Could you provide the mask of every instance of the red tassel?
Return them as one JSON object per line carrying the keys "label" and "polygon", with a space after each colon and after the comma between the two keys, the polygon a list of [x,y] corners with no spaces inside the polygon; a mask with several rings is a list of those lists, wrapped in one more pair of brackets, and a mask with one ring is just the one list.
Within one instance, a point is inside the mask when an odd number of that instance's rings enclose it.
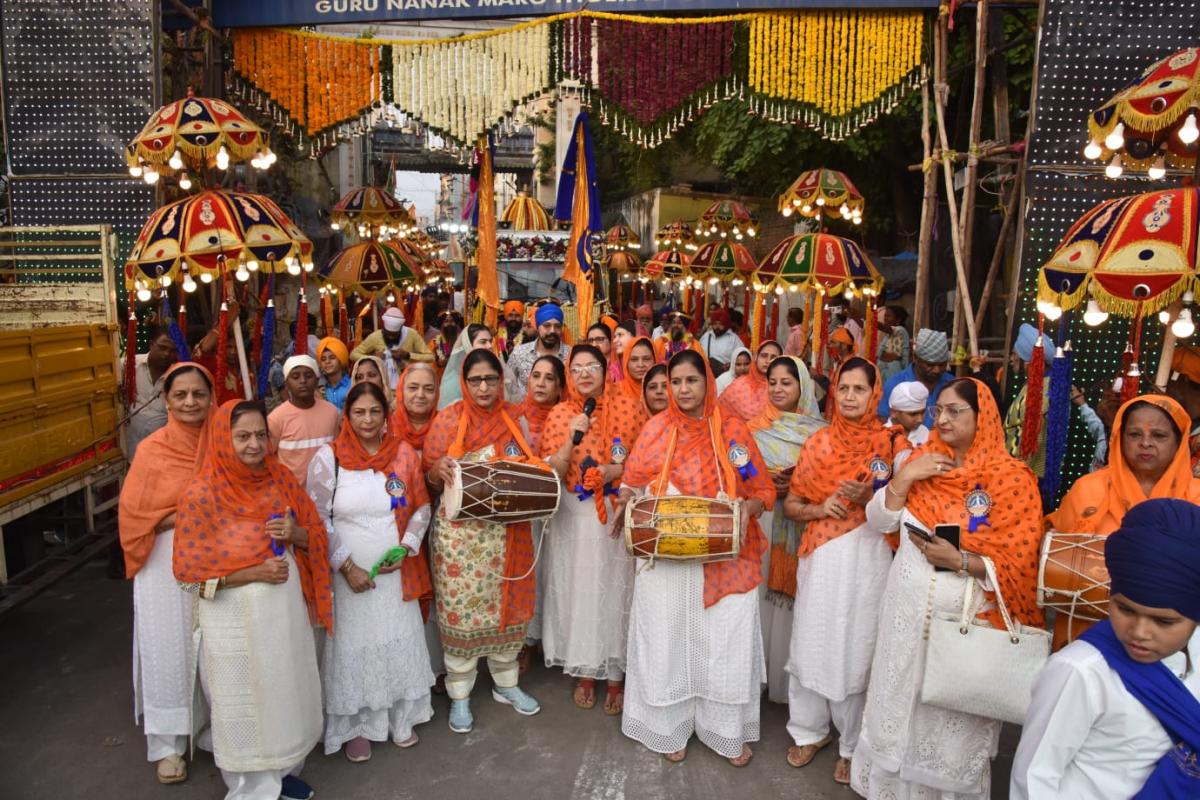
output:
{"label": "red tassel", "polygon": [[128,410],[132,411],[136,403],[137,397],[136,370],[137,339],[138,329],[138,319],[131,303],[127,322],[126,341],[126,358],[124,368],[124,383]]}
{"label": "red tassel", "polygon": [[1031,359],[1028,365],[1028,376],[1025,399],[1025,414],[1020,436],[1020,457],[1026,461],[1036,453],[1041,430],[1045,363],[1042,331],[1045,319],[1039,315],[1039,337],[1032,351]]}
{"label": "red tassel", "polygon": [[301,270],[301,283],[298,310],[298,318],[296,322],[296,331],[294,345],[294,351],[296,355],[307,355],[308,322],[307,301],[307,272]]}

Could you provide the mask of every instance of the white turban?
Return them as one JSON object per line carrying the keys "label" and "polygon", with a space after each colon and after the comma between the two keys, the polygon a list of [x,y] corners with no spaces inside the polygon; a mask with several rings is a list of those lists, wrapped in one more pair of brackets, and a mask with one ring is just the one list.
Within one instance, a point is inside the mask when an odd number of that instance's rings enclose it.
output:
{"label": "white turban", "polygon": [[927,387],[921,382],[914,381],[910,382],[902,382],[894,387],[889,397],[889,408],[894,411],[907,412],[917,412],[926,410],[929,394]]}
{"label": "white turban", "polygon": [[386,311],[382,317],[382,323],[385,330],[395,333],[403,329],[406,319],[403,312],[398,308],[393,306]]}
{"label": "white turban", "polygon": [[291,371],[298,367],[306,367],[312,370],[315,376],[320,376],[320,371],[317,362],[312,356],[306,355],[295,355],[284,361],[283,370],[285,379],[290,376]]}

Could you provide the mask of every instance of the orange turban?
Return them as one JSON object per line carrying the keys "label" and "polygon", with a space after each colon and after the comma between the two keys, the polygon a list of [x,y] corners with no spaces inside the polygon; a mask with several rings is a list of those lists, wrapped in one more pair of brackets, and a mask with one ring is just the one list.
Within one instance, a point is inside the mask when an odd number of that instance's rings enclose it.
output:
{"label": "orange turban", "polygon": [[349,352],[347,346],[339,339],[335,337],[327,337],[320,340],[318,343],[316,354],[318,361],[326,350],[331,350],[344,368],[349,367]]}

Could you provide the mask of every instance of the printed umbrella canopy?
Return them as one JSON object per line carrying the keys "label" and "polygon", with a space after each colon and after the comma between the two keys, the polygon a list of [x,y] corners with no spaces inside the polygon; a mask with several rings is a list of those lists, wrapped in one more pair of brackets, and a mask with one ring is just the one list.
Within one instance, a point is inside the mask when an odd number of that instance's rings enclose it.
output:
{"label": "printed umbrella canopy", "polygon": [[416,229],[416,223],[402,202],[383,189],[371,186],[354,188],[346,193],[330,211],[331,227],[337,231],[344,227],[356,230],[361,238],[385,239],[395,235],[405,235]]}
{"label": "printed umbrella canopy", "polygon": [[610,251],[614,249],[623,249],[636,250],[640,248],[641,244],[641,240],[637,233],[624,223],[620,223],[610,228],[606,233],[606,245]]}
{"label": "printed umbrella canopy", "polygon": [[750,252],[743,246],[734,241],[719,239],[703,244],[693,256],[689,265],[688,272],[693,278],[729,282],[738,285],[751,279],[756,269],[756,263]]}
{"label": "printed umbrella canopy", "polygon": [[855,241],[827,233],[805,233],[788,237],[778,243],[760,264],[754,276],[754,288],[759,292],[788,290],[797,291],[812,288],[827,294],[870,288],[875,293],[882,288],[883,278]]}
{"label": "printed umbrella canopy", "polygon": [[605,267],[616,272],[618,277],[635,276],[640,275],[643,270],[643,264],[636,254],[628,250],[618,249],[609,249],[605,261]]}
{"label": "printed umbrella canopy", "polygon": [[644,266],[645,274],[653,278],[678,279],[683,277],[690,260],[687,255],[677,250],[672,249],[658,252],[650,259],[645,262]]}
{"label": "printed umbrella canopy", "polygon": [[817,218],[824,211],[826,217],[832,219],[843,219],[860,225],[865,205],[863,197],[844,173],[823,168],[802,172],[778,199],[778,209],[783,216],[789,216],[794,212],[806,217]]}
{"label": "printed umbrella canopy", "polygon": [[700,235],[707,237],[733,238],[740,241],[745,237],[754,237],[757,232],[758,221],[745,205],[733,200],[722,200],[714,203],[705,210],[698,220],[696,228]]}
{"label": "printed umbrella canopy", "polygon": [[1056,310],[1067,310],[1080,305],[1088,291],[1102,311],[1129,316],[1153,313],[1166,307],[1196,284],[1199,189],[1182,188],[1111,199],[1098,204],[1074,224],[1039,273],[1038,309],[1053,319],[1058,317]]}
{"label": "printed umbrella canopy", "polygon": [[1185,167],[1195,164],[1200,128],[1197,124],[1197,107],[1200,103],[1200,51],[1194,46],[1172,54],[1154,63],[1090,115],[1088,125],[1090,140],[1083,153],[1089,160],[1104,160],[1109,162],[1106,173],[1111,178],[1119,177],[1125,168],[1131,166],[1146,168],[1149,176],[1156,180],[1164,177],[1167,166]]}
{"label": "printed umbrella canopy", "polygon": [[397,248],[395,241],[387,242],[366,241],[344,248],[333,256],[317,273],[323,282],[347,292],[357,292],[368,295],[390,289],[396,290],[420,282],[424,275],[424,270],[414,270],[412,258]]}
{"label": "printed umbrella canopy", "polygon": [[206,282],[234,268],[240,281],[248,279],[249,273],[259,269],[269,272],[287,271],[295,275],[312,268],[313,244],[274,201],[262,195],[216,190],[208,190],[164,206],[153,213],[143,227],[124,266],[127,289],[142,291],[181,280],[186,290],[195,289],[193,275]]}
{"label": "printed umbrella canopy", "polygon": [[654,246],[668,249],[683,249],[694,252],[697,248],[695,241],[695,236],[692,226],[685,221],[677,219],[658,229],[655,234]]}

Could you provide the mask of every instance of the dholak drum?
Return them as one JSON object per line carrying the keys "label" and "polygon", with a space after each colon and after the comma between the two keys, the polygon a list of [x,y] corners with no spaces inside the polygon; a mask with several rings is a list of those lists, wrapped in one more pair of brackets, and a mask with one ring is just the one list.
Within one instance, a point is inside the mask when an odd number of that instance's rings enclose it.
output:
{"label": "dholak drum", "polygon": [[1038,578],[1038,606],[1050,608],[1075,620],[1091,623],[1107,618],[1110,581],[1109,574],[1104,561],[1105,537],[1093,534],[1065,533],[1050,530],[1044,537],[1041,547]]}
{"label": "dholak drum", "polygon": [[554,472],[528,464],[501,460],[482,462],[454,462],[452,478],[444,489],[444,501],[446,518],[451,521],[470,519],[502,524],[507,524],[546,519],[554,515],[558,509],[560,481]]}
{"label": "dholak drum", "polygon": [[630,555],[651,560],[660,559],[706,563],[737,559],[741,543],[741,502],[689,496],[665,497],[647,497],[630,501],[625,510],[625,537],[627,550]]}

